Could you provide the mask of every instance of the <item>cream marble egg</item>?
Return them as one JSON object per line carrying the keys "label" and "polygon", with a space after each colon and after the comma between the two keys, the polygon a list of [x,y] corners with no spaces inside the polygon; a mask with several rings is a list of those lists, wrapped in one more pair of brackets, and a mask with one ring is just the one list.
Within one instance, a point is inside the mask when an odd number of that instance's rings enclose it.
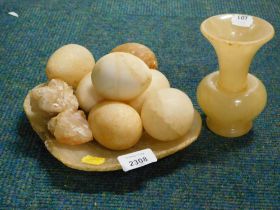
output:
{"label": "cream marble egg", "polygon": [[170,141],[175,140],[185,135],[191,127],[193,121],[194,115],[194,109],[191,101],[189,97],[183,92],[177,89],[171,88],[165,88],[152,93],[148,97],[145,101],[142,108],[141,115],[143,126],[147,133],[156,139],[163,141]]}
{"label": "cream marble egg", "polygon": [[140,138],[142,134],[142,124],[141,119],[139,115],[133,108],[126,104],[119,102],[103,102],[93,107],[89,114],[88,121],[94,137],[100,144],[107,148],[114,150],[122,150],[127,149],[131,147],[137,143]]}
{"label": "cream marble egg", "polygon": [[125,43],[123,44],[118,46],[113,49],[112,52],[126,52],[134,55],[138,57],[146,63],[150,69],[156,69],[158,68],[158,64],[157,59],[154,53],[151,49],[144,45],[139,43]]}
{"label": "cream marble egg", "polygon": [[52,79],[61,79],[74,88],[76,88],[79,82],[87,73],[91,72],[95,64],[94,58],[90,51],[84,47],[76,44],[68,44],[58,49],[52,54],[47,63],[46,70],[46,74],[49,80]]}
{"label": "cream marble egg", "polygon": [[93,106],[103,100],[103,98],[96,92],[95,88],[92,83],[91,76],[91,72],[84,76],[84,77],[79,83],[77,88],[75,94],[78,100],[79,104],[79,105],[85,112],[89,112]]}
{"label": "cream marble egg", "polygon": [[134,99],[131,101],[127,103],[140,113],[142,108],[142,106],[146,98],[153,92],[157,90],[170,87],[170,84],[168,80],[165,76],[164,74],[157,70],[152,70],[154,71],[151,71],[152,76],[152,80],[150,85],[149,86],[142,94],[138,96]]}
{"label": "cream marble egg", "polygon": [[136,97],[142,93],[149,85],[152,79],[151,71],[145,63],[140,59],[132,54],[120,52],[114,52],[104,56],[99,60],[97,62],[93,70],[92,75],[92,82],[95,87],[97,92],[106,99],[122,101],[130,100]]}

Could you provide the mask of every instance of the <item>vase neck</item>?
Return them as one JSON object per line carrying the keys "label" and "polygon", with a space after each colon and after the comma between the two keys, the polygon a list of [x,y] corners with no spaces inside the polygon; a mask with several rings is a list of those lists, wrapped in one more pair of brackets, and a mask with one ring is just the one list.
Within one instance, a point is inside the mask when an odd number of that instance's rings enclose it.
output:
{"label": "vase neck", "polygon": [[259,44],[251,45],[229,44],[224,42],[220,42],[212,42],[213,47],[214,46],[216,53],[218,57],[219,67],[219,71],[218,86],[222,89],[229,92],[238,92],[244,90],[247,86],[247,77],[249,70],[250,65],[253,58],[257,51],[261,47]]}

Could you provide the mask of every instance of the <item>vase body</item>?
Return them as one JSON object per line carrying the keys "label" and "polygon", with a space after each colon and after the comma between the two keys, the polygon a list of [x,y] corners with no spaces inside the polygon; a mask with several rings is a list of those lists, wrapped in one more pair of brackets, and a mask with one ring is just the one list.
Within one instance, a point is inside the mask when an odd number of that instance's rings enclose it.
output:
{"label": "vase body", "polygon": [[248,73],[251,62],[258,49],[271,39],[274,34],[274,29],[269,23],[259,18],[253,17],[254,21],[253,25],[248,28],[232,25],[231,21],[232,15],[220,15],[209,18],[201,24],[201,30],[204,36],[208,39],[215,49],[218,59],[219,67],[219,71],[214,72],[205,77],[200,83],[197,90],[197,98],[200,106],[207,116],[206,122],[210,130],[219,135],[226,137],[236,137],[244,135],[252,128],[253,120],[259,115],[266,105],[267,97],[266,90],[262,82],[253,75]]}

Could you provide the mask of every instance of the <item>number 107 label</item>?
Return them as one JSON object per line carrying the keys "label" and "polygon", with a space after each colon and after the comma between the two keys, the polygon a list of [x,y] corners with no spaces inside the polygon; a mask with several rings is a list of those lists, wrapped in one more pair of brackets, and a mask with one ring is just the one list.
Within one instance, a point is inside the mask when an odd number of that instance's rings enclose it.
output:
{"label": "number 107 label", "polygon": [[232,25],[234,25],[242,27],[250,27],[253,23],[253,17],[248,15],[233,15],[232,20],[231,18]]}
{"label": "number 107 label", "polygon": [[125,172],[127,171],[141,167],[157,161],[157,159],[155,155],[152,151],[151,149],[146,149],[142,150],[124,155],[120,156],[117,158],[122,167]]}

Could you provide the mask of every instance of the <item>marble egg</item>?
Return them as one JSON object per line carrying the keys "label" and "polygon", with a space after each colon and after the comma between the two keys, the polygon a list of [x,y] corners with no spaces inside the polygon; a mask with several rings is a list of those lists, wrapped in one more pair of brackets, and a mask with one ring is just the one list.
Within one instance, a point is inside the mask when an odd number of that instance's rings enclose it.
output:
{"label": "marble egg", "polygon": [[50,57],[47,63],[46,70],[46,74],[49,80],[54,79],[58,79],[62,80],[74,88],[76,88],[79,82],[87,73],[91,72],[95,64],[95,60],[93,56],[89,50],[82,46],[75,44],[70,44],[63,46],[55,51]]}
{"label": "marble egg", "polygon": [[92,72],[92,80],[93,84],[96,89],[97,93],[106,99],[112,100],[123,101],[127,101],[132,99],[136,97],[142,93],[150,85],[152,78],[151,71],[145,63],[140,59],[132,54],[120,52],[116,52],[105,55],[101,58],[97,62]]}
{"label": "marble egg", "polygon": [[150,69],[156,69],[158,68],[158,64],[157,59],[155,55],[151,49],[146,46],[142,44],[136,43],[127,43],[120,45],[113,49],[112,52],[125,52],[130,53],[138,57],[146,63]]}
{"label": "marble egg", "polygon": [[109,149],[116,150],[122,150],[127,149],[131,147],[137,143],[140,138],[142,134],[142,124],[141,119],[139,115],[133,108],[126,104],[119,102],[103,102],[93,107],[89,114],[88,121],[94,137],[100,144]]}
{"label": "marble egg", "polygon": [[84,76],[84,77],[79,83],[76,90],[75,94],[78,100],[80,108],[84,110],[85,112],[89,112],[93,106],[103,100],[103,98],[96,92],[95,88],[92,83],[91,76],[91,72]]}
{"label": "marble egg", "polygon": [[142,122],[145,129],[147,133],[153,137],[158,140],[165,141],[172,141],[184,136],[189,130],[191,128],[194,116],[194,110],[193,105],[189,97],[183,92],[177,89],[173,88],[165,88],[157,91],[148,96],[143,105],[141,113]]}
{"label": "marble egg", "polygon": [[154,71],[151,71],[152,76],[152,80],[151,83],[147,89],[140,95],[128,103],[131,106],[135,109],[140,113],[142,108],[142,106],[146,98],[153,92],[157,90],[170,87],[170,84],[168,80],[165,76],[164,74],[157,70],[152,70]]}

